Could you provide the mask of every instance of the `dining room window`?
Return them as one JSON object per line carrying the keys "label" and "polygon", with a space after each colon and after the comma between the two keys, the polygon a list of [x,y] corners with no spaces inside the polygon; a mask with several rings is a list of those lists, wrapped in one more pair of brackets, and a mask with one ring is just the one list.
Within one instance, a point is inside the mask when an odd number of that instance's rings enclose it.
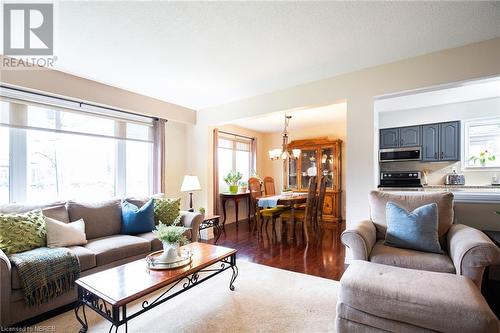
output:
{"label": "dining room window", "polygon": [[218,159],[217,163],[218,171],[218,187],[220,193],[228,191],[229,189],[228,185],[224,182],[224,178],[230,171],[239,172],[242,174],[242,181],[248,181],[254,167],[253,165],[255,160],[253,145],[254,143],[254,139],[240,136],[235,134],[223,133],[219,135],[217,149],[217,155]]}

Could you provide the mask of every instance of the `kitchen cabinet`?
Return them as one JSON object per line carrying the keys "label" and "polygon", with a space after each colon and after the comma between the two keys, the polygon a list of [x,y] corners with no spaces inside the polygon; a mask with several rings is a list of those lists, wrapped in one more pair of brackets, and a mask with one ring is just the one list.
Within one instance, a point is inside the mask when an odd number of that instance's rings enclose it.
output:
{"label": "kitchen cabinet", "polygon": [[452,122],[424,125],[422,127],[423,138],[422,141],[422,161],[426,162],[441,161],[456,161],[460,160],[460,121]]}
{"label": "kitchen cabinet", "polygon": [[429,125],[422,125],[422,161],[439,161],[439,124],[431,124]]}
{"label": "kitchen cabinet", "polygon": [[341,206],[341,152],[342,140],[330,140],[327,138],[315,138],[317,139],[296,140],[289,143],[288,149],[300,149],[301,153],[299,159],[291,158],[288,161],[288,168],[286,177],[288,187],[295,192],[307,192],[309,180],[312,176],[318,176],[318,185],[319,187],[320,176],[325,176],[327,180],[327,186],[323,208],[323,223],[341,223],[342,219]]}
{"label": "kitchen cabinet", "polygon": [[399,129],[399,135],[400,139],[399,141],[400,145],[398,146],[403,147],[413,147],[420,146],[421,144],[420,136],[421,130],[421,126],[412,126],[410,127],[403,127]]}
{"label": "kitchen cabinet", "polygon": [[451,122],[447,123],[440,123],[440,160],[445,161],[454,161],[459,160],[460,150],[460,122]]}
{"label": "kitchen cabinet", "polygon": [[410,126],[408,127],[397,128],[381,129],[380,132],[380,148],[383,149],[389,148],[410,147],[421,146],[421,126]]}
{"label": "kitchen cabinet", "polygon": [[399,133],[400,133],[398,128],[391,128],[389,129],[381,129],[380,132],[380,147],[381,149],[390,148],[395,148],[399,147],[399,140],[400,142]]}

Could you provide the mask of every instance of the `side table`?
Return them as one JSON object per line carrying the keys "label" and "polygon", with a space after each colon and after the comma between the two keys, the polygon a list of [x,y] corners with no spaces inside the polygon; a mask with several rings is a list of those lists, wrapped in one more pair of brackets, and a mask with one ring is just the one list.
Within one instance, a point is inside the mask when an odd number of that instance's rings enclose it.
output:
{"label": "side table", "polygon": [[213,227],[215,236],[214,244],[216,244],[219,239],[222,232],[222,229],[219,222],[220,216],[218,215],[209,215],[205,216],[202,223],[200,224],[198,232],[199,233],[199,237],[201,240],[201,230],[207,229]]}
{"label": "side table", "polygon": [[225,223],[227,218],[226,209],[226,202],[231,200],[235,202],[235,209],[236,227],[238,230],[238,226],[239,216],[238,218],[239,202],[242,200],[247,201],[248,213],[248,222],[250,227],[250,214],[251,200],[250,193],[249,191],[240,193],[231,194],[233,193],[220,193],[220,198],[221,204],[223,211],[224,217],[222,227],[225,233]]}

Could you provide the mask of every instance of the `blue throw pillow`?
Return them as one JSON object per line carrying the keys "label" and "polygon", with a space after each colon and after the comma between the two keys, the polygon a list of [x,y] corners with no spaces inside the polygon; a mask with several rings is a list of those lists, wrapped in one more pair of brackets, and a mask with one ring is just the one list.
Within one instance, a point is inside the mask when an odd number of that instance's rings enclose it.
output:
{"label": "blue throw pillow", "polygon": [[122,209],[122,219],[121,234],[136,234],[140,233],[151,232],[155,228],[154,219],[154,200],[150,199],[139,209],[133,204],[127,201],[122,201],[121,207]]}
{"label": "blue throw pillow", "polygon": [[427,252],[439,253],[443,253],[439,242],[438,233],[438,206],[434,203],[428,204],[417,208],[411,212],[409,212],[392,202],[388,202],[386,206],[386,214],[387,230],[384,244],[390,246],[410,249]]}

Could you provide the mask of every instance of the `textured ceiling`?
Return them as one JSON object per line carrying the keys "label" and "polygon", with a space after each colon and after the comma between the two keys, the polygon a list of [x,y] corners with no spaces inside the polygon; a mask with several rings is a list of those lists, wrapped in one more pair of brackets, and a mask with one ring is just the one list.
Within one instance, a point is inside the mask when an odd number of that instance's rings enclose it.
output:
{"label": "textured ceiling", "polygon": [[113,2],[57,2],[55,9],[55,52],[58,58],[56,68],[74,74],[196,109],[204,108],[351,71],[439,50],[463,45],[500,36],[500,2],[494,2]]}

